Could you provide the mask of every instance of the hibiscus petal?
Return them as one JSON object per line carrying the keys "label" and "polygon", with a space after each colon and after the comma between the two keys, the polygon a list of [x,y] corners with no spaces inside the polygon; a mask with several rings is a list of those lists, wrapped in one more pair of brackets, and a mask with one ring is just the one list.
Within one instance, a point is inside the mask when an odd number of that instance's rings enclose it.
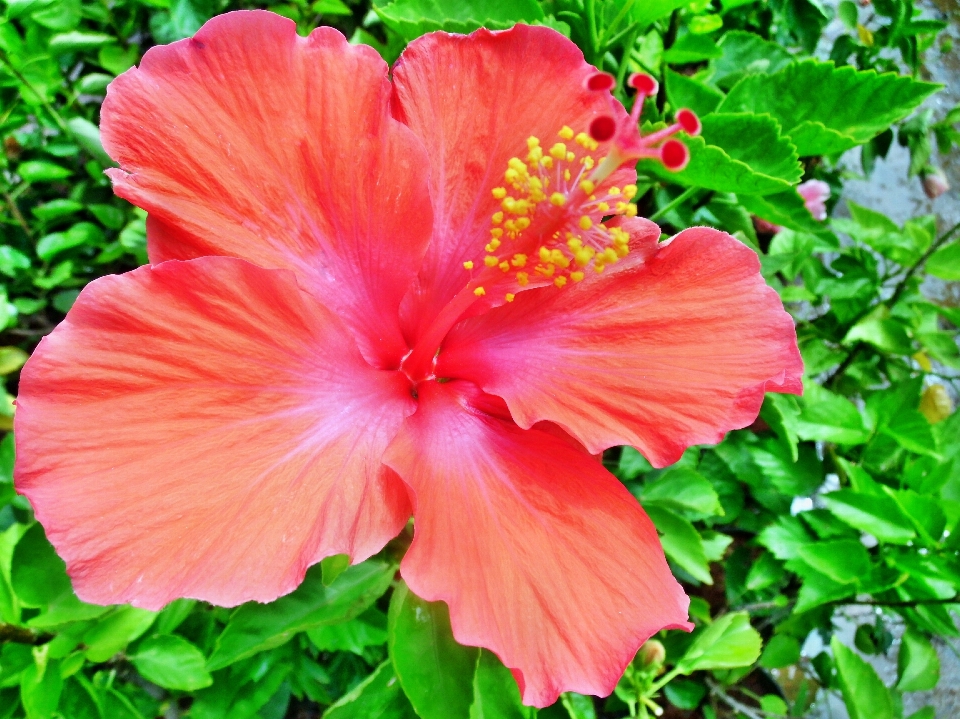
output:
{"label": "hibiscus petal", "polygon": [[438,358],[437,375],[468,379],[505,399],[517,423],[524,428],[544,419],[558,423],[594,453],[617,444],[635,445],[656,467],[675,462],[687,446],[718,442],[726,431],[747,426],[756,418],[766,390],[800,394],[802,366],[793,323],[774,290],[765,285],[755,253],[728,235],[708,228],[691,228],[679,234],[640,265],[607,278],[566,289],[545,288],[518,296],[515,302],[461,323],[451,332]]}
{"label": "hibiscus petal", "polygon": [[526,430],[477,408],[485,399],[474,385],[464,382],[420,384],[419,409],[405,423],[384,459],[412,488],[415,506],[415,538],[401,565],[401,573],[417,596],[448,602],[454,636],[462,644],[483,646],[495,652],[516,677],[525,703],[541,707],[553,703],[562,690],[608,695],[642,642],[664,627],[692,627],[686,623],[688,600],[668,569],[655,528],[631,494],[592,457],[570,440],[539,429]]}
{"label": "hibiscus petal", "polygon": [[[577,132],[586,131],[592,119],[601,114],[626,117],[624,109],[606,92],[590,92],[584,82],[598,70],[585,62],[581,51],[569,40],[550,28],[521,25],[499,33],[481,29],[468,36],[433,33],[413,41],[399,59],[393,71],[396,113],[423,141],[430,154],[430,183],[435,217],[433,236],[418,278],[418,284],[404,303],[404,328],[412,344],[447,303],[470,279],[461,263],[481,259],[489,237],[490,221],[500,202],[491,195],[491,189],[502,184],[509,158],[527,154],[527,137],[537,136],[548,149],[558,139],[557,133],[565,124]],[[610,180],[623,186],[636,180],[633,169],[624,169]],[[596,155],[606,154],[602,146]]]}
{"label": "hibiscus petal", "polygon": [[264,267],[295,269],[304,287],[344,317],[371,363],[395,368],[407,349],[399,330],[397,308],[420,263],[431,229],[431,212],[423,170],[427,162],[423,148],[409,130],[390,116],[390,90],[386,64],[371,47],[352,46],[333,28],[319,28],[306,39],[297,36],[295,23],[270,12],[231,12],[208,21],[194,38],[149,50],[138,69],[129,70],[111,84],[102,112],[103,146],[122,168],[109,171],[116,193],[150,212],[149,251],[152,262],[212,255],[236,256]]}
{"label": "hibiscus petal", "polygon": [[411,513],[404,485],[380,463],[383,450],[414,405],[408,384],[399,374],[370,368],[337,318],[301,289],[290,271],[265,270],[233,258],[209,257],[187,262],[169,262],[94,281],[81,294],[66,320],[43,340],[22,372],[16,419],[16,488],[29,498],[53,545],[65,560],[77,594],[86,601],[158,608],[176,597],[189,596],[229,606],[249,600],[269,601],[297,587],[308,566],[331,554],[347,553],[355,563],[373,555],[402,528]]}

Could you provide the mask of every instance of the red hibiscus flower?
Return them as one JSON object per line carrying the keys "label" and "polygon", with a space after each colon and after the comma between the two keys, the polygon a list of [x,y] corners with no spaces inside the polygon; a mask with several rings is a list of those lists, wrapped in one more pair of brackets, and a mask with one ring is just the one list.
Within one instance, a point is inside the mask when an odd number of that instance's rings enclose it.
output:
{"label": "red hibiscus flower", "polygon": [[293,22],[263,11],[216,17],[192,39],[153,49],[111,85],[102,113],[103,144],[121,167],[110,172],[117,193],[148,211],[149,266],[89,284],[63,323],[41,343],[22,374],[16,421],[18,490],[28,496],[83,600],[157,608],[182,595],[229,606],[250,600],[269,601],[295,588],[310,565],[339,552],[358,562],[375,554],[415,516],[415,536],[400,570],[418,596],[447,602],[456,639],[493,650],[518,677],[526,704],[547,705],[563,690],[607,694],[643,640],[663,627],[686,626],[687,599],[669,571],[655,529],[633,497],[594,457],[609,446],[633,444],[658,467],[671,463],[691,444],[717,442],[725,431],[752,423],[766,391],[800,392],[801,363],[791,320],[761,277],[755,253],[721,232],[696,227],[660,244],[657,225],[635,217],[630,164],[598,172],[604,157],[634,158],[658,143],[677,165],[676,146],[628,137],[629,117],[573,44],[549,28],[531,27],[461,36],[434,34],[413,42],[391,72],[372,48],[351,45],[329,27],[298,38]]}

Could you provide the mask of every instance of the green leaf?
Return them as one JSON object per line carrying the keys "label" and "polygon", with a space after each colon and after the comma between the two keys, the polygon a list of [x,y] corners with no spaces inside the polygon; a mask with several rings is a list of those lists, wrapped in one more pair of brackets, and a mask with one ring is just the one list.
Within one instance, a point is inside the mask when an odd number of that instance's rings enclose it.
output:
{"label": "green leaf", "polygon": [[622,449],[617,472],[618,476],[625,480],[631,480],[636,478],[640,475],[653,469],[652,465],[633,447],[625,446]]}
{"label": "green leaf", "polygon": [[89,661],[97,663],[107,661],[119,652],[124,650],[129,643],[141,636],[147,631],[156,619],[158,613],[130,606],[119,606],[91,627],[83,636],[83,642],[86,646],[85,655]]}
{"label": "green leaf", "polygon": [[908,627],[902,636],[900,649],[898,654],[897,671],[898,681],[896,687],[901,691],[925,691],[934,689],[940,679],[940,662],[936,651],[929,638],[912,628]]}
{"label": "green leaf", "polygon": [[700,536],[690,522],[681,516],[661,506],[652,504],[644,507],[659,532],[664,551],[667,557],[697,580],[709,585],[713,583],[709,568],[704,546]]}
{"label": "green leaf", "polygon": [[880,541],[904,545],[916,537],[916,532],[911,521],[893,498],[883,495],[869,495],[849,489],[843,489],[822,495],[822,500],[833,514],[850,526],[873,535]]}
{"label": "green leaf", "polygon": [[96,125],[81,117],[74,117],[67,121],[67,126],[77,143],[93,157],[104,167],[114,167],[118,165],[104,150],[100,136],[100,130]]}
{"label": "green leaf", "polygon": [[675,112],[679,108],[688,108],[702,117],[714,111],[724,98],[722,92],[700,81],[667,68],[665,74],[665,87],[668,99]]}
{"label": "green leaf", "polygon": [[793,146],[780,136],[778,124],[768,116],[744,114],[714,113],[702,118],[703,132],[698,137],[680,136],[691,152],[690,163],[681,172],[669,172],[661,163],[646,159],[637,164],[638,171],[674,184],[696,186],[722,192],[732,192],[743,195],[779,193],[792,187],[800,179],[801,171]]}
{"label": "green leaf", "polygon": [[645,0],[641,2],[635,2],[633,6],[633,20],[638,23],[641,30],[644,29],[653,22],[670,14],[675,10],[688,4],[688,0]]}
{"label": "green leaf", "polygon": [[405,695],[397,678],[391,660],[386,660],[375,671],[324,712],[323,719],[417,719],[417,716]]}
{"label": "green leaf", "polygon": [[34,523],[22,536],[14,549],[11,568],[11,585],[21,602],[27,606],[42,607],[52,602],[65,593],[71,591],[71,584],[66,572],[66,566],[46,539],[43,528],[39,523]]}
{"label": "green leaf", "polygon": [[794,143],[800,156],[833,154],[866,142],[908,114],[941,86],[890,73],[879,75],[873,70],[859,71],[850,66],[837,68],[831,63],[810,59],[787,66],[774,74],[756,74],[742,78],[731,90],[717,111],[768,113],[779,121],[785,133]]}
{"label": "green leaf", "polygon": [[[823,223],[815,219],[805,205],[805,201],[794,188],[784,191],[762,196],[743,194],[738,194],[738,200],[749,212],[771,223],[797,232],[831,236]],[[839,245],[834,238],[833,243]]]}
{"label": "green leaf", "polygon": [[366,647],[381,645],[387,643],[387,616],[377,609],[372,607],[364,613],[350,621],[322,626],[308,630],[307,634],[317,648],[326,651],[348,651],[362,656]]}
{"label": "green leaf", "polygon": [[857,540],[837,540],[835,541],[823,541],[802,546],[799,550],[799,557],[805,562],[834,581],[842,584],[853,583],[868,573],[870,568],[870,561],[866,548]]}
{"label": "green leaf", "polygon": [[352,9],[340,0],[319,0],[311,5],[311,9],[315,12],[322,15],[325,14],[343,16],[348,16],[352,14]]}
{"label": "green leaf", "polygon": [[852,445],[861,444],[867,441],[870,435],[865,426],[860,412],[852,402],[813,383],[805,385],[801,413],[796,422],[796,432],[801,439],[816,440]]}
{"label": "green leaf", "polygon": [[205,667],[206,659],[201,651],[193,644],[179,636],[168,634],[153,636],[142,643],[130,660],[144,678],[164,688],[185,691],[194,691],[213,684],[213,679]]}
{"label": "green leaf", "polygon": [[350,565],[350,556],[347,554],[339,554],[324,558],[320,563],[321,567],[322,580],[323,586],[330,586]]}
{"label": "green leaf", "polygon": [[97,49],[105,45],[116,42],[116,38],[109,34],[79,31],[73,31],[54,35],[48,42],[48,47],[53,54],[63,54]]}
{"label": "green leaf", "polygon": [[960,280],[960,242],[954,242],[939,249],[930,256],[925,265],[926,272],[942,279],[952,281],[956,281]]}
{"label": "green leaf", "polygon": [[447,606],[442,602],[428,602],[419,598],[403,582],[394,592],[390,605],[388,625],[388,648],[398,677],[411,704],[422,719],[468,719],[473,698],[474,671],[477,665],[479,649],[458,644],[452,636]]}
{"label": "green leaf", "polygon": [[58,661],[47,661],[46,653],[43,649],[35,650],[34,655],[35,662],[24,669],[20,681],[21,699],[27,719],[52,719],[58,707],[63,685]]}
{"label": "green leaf", "polygon": [[937,445],[930,423],[923,414],[916,410],[904,410],[893,416],[887,425],[882,428],[881,432],[891,437],[901,446],[909,451],[938,458]]}
{"label": "green leaf", "polygon": [[671,64],[686,64],[700,62],[720,57],[722,52],[714,40],[706,35],[692,32],[678,38],[674,44],[663,54],[663,62]]}
{"label": "green leaf", "polygon": [[593,701],[591,697],[573,692],[567,692],[561,695],[561,703],[571,719],[597,719],[596,710]]}
{"label": "green leaf", "polygon": [[216,643],[215,649],[208,662],[208,670],[215,671],[260,652],[286,643],[294,634],[319,626],[346,621],[360,614],[387,590],[395,572],[395,565],[384,562],[369,560],[349,568],[329,588],[323,585],[321,567],[315,566],[308,571],[302,584],[292,593],[269,604],[249,603],[243,605],[234,612]]}
{"label": "green leaf", "polygon": [[858,342],[865,342],[872,345],[883,352],[894,354],[909,355],[914,352],[913,344],[903,324],[894,319],[885,318],[877,314],[873,314],[856,323],[844,336],[843,343],[850,346]]}
{"label": "green leaf", "polygon": [[890,692],[880,679],[875,670],[864,660],[851,649],[842,644],[835,634],[831,641],[831,647],[838,672],[838,677],[844,701],[851,719],[896,719],[895,704]]}
{"label": "green leaf", "polygon": [[801,646],[798,640],[790,635],[778,634],[771,638],[765,647],[759,661],[760,666],[769,669],[783,668],[797,663],[800,659]]}
{"label": "green leaf", "polygon": [[468,33],[482,26],[491,29],[506,29],[520,22],[531,23],[542,22],[545,17],[541,6],[534,0],[395,0],[388,4],[374,9],[384,24],[408,42],[426,33],[437,30],[459,33]]}
{"label": "green leaf", "polygon": [[710,63],[713,70],[712,80],[722,89],[729,89],[746,74],[773,73],[794,62],[794,57],[779,44],[764,39],[754,33],[735,30],[726,33],[718,43],[723,55]]}
{"label": "green leaf", "polygon": [[0,347],[0,375],[8,375],[20,369],[25,363],[30,356],[18,347],[9,346],[11,347]]}
{"label": "green leaf", "polygon": [[19,164],[16,171],[23,181],[28,183],[53,181],[68,178],[72,173],[70,170],[54,163],[41,160],[32,160],[23,162]]}
{"label": "green leaf", "polygon": [[726,669],[749,666],[755,662],[760,654],[762,643],[760,635],[750,624],[748,612],[735,612],[722,615],[697,636],[684,655],[676,664],[676,668],[682,674],[689,674],[697,670],[712,669]]}
{"label": "green leaf", "polygon": [[706,694],[706,688],[700,681],[690,680],[674,679],[664,687],[664,693],[670,703],[675,706],[683,710],[692,711],[698,707]]}
{"label": "green leaf", "polygon": [[74,214],[80,211],[84,208],[83,204],[74,200],[66,199],[56,199],[49,202],[36,206],[31,209],[31,213],[40,220],[46,221],[50,221]]}
{"label": "green leaf", "polygon": [[61,252],[83,245],[95,245],[104,239],[103,231],[93,223],[87,222],[81,222],[74,225],[65,232],[52,233],[41,238],[37,243],[37,255],[46,262]]}
{"label": "green leaf", "polygon": [[798,594],[794,612],[799,614],[829,602],[835,601],[851,597],[856,594],[857,585],[837,582],[825,575],[804,564],[795,568],[802,572],[803,583]]}
{"label": "green leaf", "polygon": [[644,486],[641,500],[644,504],[655,503],[670,508],[708,516],[723,513],[718,496],[711,483],[705,478],[694,470],[681,468],[668,470],[655,481]]}
{"label": "green leaf", "polygon": [[746,589],[753,591],[761,590],[779,583],[785,575],[784,567],[777,560],[772,553],[763,552],[757,560],[752,563],[747,574],[745,585]]}
{"label": "green leaf", "polygon": [[481,648],[477,661],[473,685],[473,700],[469,712],[469,719],[536,719],[537,709],[522,704],[518,685],[512,674],[492,652]]}

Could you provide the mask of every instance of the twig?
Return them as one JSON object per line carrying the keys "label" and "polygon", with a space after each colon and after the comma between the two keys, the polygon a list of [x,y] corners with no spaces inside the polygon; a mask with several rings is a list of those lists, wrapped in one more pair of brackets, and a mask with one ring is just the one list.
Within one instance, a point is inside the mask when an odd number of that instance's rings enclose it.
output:
{"label": "twig", "polygon": [[33,239],[33,234],[27,222],[16,204],[14,199],[9,192],[4,192],[4,197],[11,214],[29,239]]}
{"label": "twig", "polygon": [[8,642],[38,646],[52,640],[54,635],[47,633],[42,633],[26,628],[4,623],[0,623],[0,644]]}
{"label": "twig", "polygon": [[676,198],[663,207],[658,210],[647,219],[654,221],[673,210],[682,204],[696,193],[702,189],[698,187],[694,186],[688,188]]}
{"label": "twig", "polygon": [[765,719],[766,714],[751,707],[729,696],[720,685],[707,677],[707,683],[712,695],[716,697],[723,702],[736,711],[740,712],[751,719]]}

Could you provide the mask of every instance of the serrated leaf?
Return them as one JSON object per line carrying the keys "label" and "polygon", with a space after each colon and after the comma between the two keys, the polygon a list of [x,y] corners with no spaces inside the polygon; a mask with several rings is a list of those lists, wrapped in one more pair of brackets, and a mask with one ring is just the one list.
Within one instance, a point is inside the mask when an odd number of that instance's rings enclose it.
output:
{"label": "serrated leaf", "polygon": [[801,412],[796,422],[795,429],[800,439],[818,440],[850,445],[861,444],[869,440],[870,434],[864,425],[863,419],[857,407],[850,401],[815,384],[807,384],[805,388]]}
{"label": "serrated leaf", "polygon": [[644,29],[651,23],[670,14],[676,9],[688,4],[688,0],[643,0],[645,1],[633,3],[633,20],[638,23],[640,28]]}
{"label": "serrated leaf", "polygon": [[916,532],[910,519],[891,497],[883,495],[869,495],[849,489],[842,489],[822,495],[822,500],[830,511],[841,520],[855,528],[873,535],[880,541],[904,545],[916,537]]}
{"label": "serrated leaf", "polygon": [[923,414],[916,410],[906,410],[897,413],[881,431],[892,438],[905,449],[911,452],[922,454],[938,458],[937,445],[930,423]]}
{"label": "serrated leaf", "polygon": [[638,172],[653,176],[670,183],[704,188],[743,195],[778,193],[787,190],[799,181],[802,172],[793,146],[781,137],[778,124],[769,117],[748,114],[714,113],[702,118],[703,132],[699,137],[680,136],[690,151],[690,162],[681,172],[669,172],[661,163],[643,159],[637,166]]}
{"label": "serrated leaf", "polygon": [[676,669],[683,674],[705,669],[725,669],[749,666],[759,658],[762,642],[760,635],[750,624],[749,615],[745,612],[733,612],[716,618],[712,624],[699,634],[681,659],[677,662]]}
{"label": "serrated leaf", "polygon": [[792,64],[773,74],[760,74],[744,77],[735,85],[719,108],[718,112],[746,112],[769,113],[780,122],[784,133],[794,142],[801,157],[836,153],[866,142],[911,112],[941,86],[890,73],[878,74],[874,71],[859,71],[849,66],[838,68],[831,63],[810,59]]}
{"label": "serrated leaf", "polygon": [[217,641],[215,649],[208,662],[208,670],[213,671],[227,666],[259,652],[282,645],[296,633],[327,624],[346,621],[360,614],[387,590],[395,572],[395,566],[385,562],[369,560],[345,570],[330,587],[325,587],[322,581],[322,569],[316,565],[309,570],[302,584],[294,592],[268,604],[252,602],[243,605],[235,611]]}
{"label": "serrated leaf", "polygon": [[395,0],[389,4],[373,8],[384,24],[408,42],[431,31],[442,30],[447,32],[468,33],[481,27],[492,29],[506,29],[519,22],[533,23],[542,22],[545,16],[539,3],[534,0]]}
{"label": "serrated leaf", "polygon": [[655,481],[644,486],[641,498],[642,504],[655,503],[673,509],[707,515],[722,514],[718,496],[710,482],[694,470],[682,468],[668,470]]}
{"label": "serrated leaf", "polygon": [[893,698],[890,692],[872,667],[851,649],[842,644],[835,634],[831,641],[831,647],[838,672],[843,699],[851,719],[894,719],[897,715]]}
{"label": "serrated leaf", "polygon": [[724,98],[724,93],[700,81],[667,68],[665,75],[665,87],[668,99],[674,110],[682,108],[690,109],[702,117],[714,111]]}
{"label": "serrated leaf", "polygon": [[834,581],[844,584],[853,583],[869,572],[870,565],[869,556],[866,549],[858,540],[835,540],[833,541],[822,541],[802,546],[799,550],[799,558],[812,567]]}
{"label": "serrated leaf", "polygon": [[779,44],[766,40],[754,33],[736,30],[726,33],[718,44],[723,54],[711,63],[713,71],[712,81],[722,88],[727,90],[745,75],[761,73],[773,73],[794,62],[794,57]]}

